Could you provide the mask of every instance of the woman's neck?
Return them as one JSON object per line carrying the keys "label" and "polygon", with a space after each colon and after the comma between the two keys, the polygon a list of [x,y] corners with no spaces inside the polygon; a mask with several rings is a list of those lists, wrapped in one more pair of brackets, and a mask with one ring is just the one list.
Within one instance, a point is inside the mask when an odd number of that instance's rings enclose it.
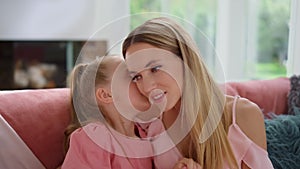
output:
{"label": "woman's neck", "polygon": [[176,120],[180,110],[180,100],[173,108],[168,111],[164,112],[163,114],[162,121],[166,129],[168,129],[175,121]]}

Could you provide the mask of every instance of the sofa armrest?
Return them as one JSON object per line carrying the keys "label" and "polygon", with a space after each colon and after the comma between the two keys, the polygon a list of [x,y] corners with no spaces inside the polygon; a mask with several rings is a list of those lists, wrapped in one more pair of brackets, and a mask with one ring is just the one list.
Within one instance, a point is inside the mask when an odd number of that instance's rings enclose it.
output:
{"label": "sofa armrest", "polygon": [[0,113],[9,124],[17,133],[35,155],[43,164],[47,168],[55,168],[61,164],[63,160],[63,145],[64,131],[69,122],[70,114],[69,89],[65,88],[61,89],[49,89],[29,90],[25,90],[10,92],[0,92]]}

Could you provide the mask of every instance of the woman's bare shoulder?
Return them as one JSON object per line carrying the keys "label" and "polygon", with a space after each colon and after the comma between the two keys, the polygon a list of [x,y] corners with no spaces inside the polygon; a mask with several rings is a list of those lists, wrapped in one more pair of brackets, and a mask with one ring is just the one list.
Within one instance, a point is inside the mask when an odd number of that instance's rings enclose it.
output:
{"label": "woman's bare shoulder", "polygon": [[[245,98],[239,98],[236,104],[235,110],[236,112],[236,123],[247,136],[248,137],[255,143],[261,147],[265,149],[266,149],[266,135],[265,130],[264,119],[262,111],[260,109],[256,104]],[[226,97],[228,107],[232,110],[232,108],[234,101],[234,97]]]}

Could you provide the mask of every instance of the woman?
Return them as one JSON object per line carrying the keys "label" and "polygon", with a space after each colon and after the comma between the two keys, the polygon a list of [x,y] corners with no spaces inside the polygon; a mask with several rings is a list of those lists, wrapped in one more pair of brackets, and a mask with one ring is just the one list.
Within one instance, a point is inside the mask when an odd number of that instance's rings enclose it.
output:
{"label": "woman", "polygon": [[[166,103],[164,111],[160,119],[164,129],[166,129],[171,139],[176,146],[157,153],[157,156],[162,156],[162,158],[154,158],[154,162],[157,168],[201,168],[205,169],[236,168],[273,168],[268,156],[266,149],[266,137],[262,113],[258,106],[246,99],[237,97],[225,96],[211,76],[206,67],[194,42],[187,32],[178,24],[169,18],[162,17],[149,20],[132,31],[127,37],[123,43],[122,53],[126,60],[126,63],[133,80],[142,94],[150,99],[160,102],[165,99]],[[181,130],[187,131],[183,138],[178,138]],[[146,131],[147,134],[152,133],[162,133],[162,131]],[[170,157],[168,164],[164,161]],[[161,91],[154,94],[153,96],[153,91]],[[155,122],[156,126],[160,123]]]}

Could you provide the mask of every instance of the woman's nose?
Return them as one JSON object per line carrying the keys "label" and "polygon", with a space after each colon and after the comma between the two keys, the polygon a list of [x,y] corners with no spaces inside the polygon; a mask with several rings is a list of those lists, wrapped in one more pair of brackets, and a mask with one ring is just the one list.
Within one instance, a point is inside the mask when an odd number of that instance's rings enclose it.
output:
{"label": "woman's nose", "polygon": [[145,93],[149,94],[151,91],[157,87],[157,84],[155,79],[152,75],[146,74],[143,76],[142,83],[142,87]]}

